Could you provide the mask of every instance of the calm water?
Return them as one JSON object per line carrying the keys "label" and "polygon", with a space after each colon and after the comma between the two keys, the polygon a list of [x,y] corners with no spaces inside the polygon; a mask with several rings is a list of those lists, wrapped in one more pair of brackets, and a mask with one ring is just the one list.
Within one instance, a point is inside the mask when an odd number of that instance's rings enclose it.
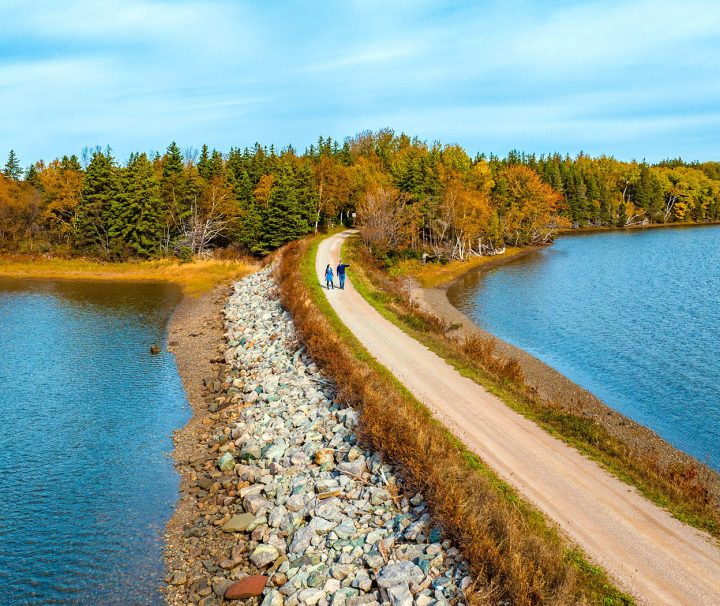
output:
{"label": "calm water", "polygon": [[162,532],[176,501],[179,480],[168,455],[172,451],[171,432],[185,423],[190,413],[171,354],[149,355],[150,344],[163,342],[167,319],[180,295],[176,289],[167,285],[64,282],[31,282],[0,279],[0,583],[2,604],[162,604],[158,589],[163,579]]}
{"label": "calm water", "polygon": [[488,331],[538,357],[621,412],[656,431],[669,442],[720,469],[720,226],[605,233],[561,238],[553,246],[489,272],[486,276],[470,275],[448,292],[452,302]]}

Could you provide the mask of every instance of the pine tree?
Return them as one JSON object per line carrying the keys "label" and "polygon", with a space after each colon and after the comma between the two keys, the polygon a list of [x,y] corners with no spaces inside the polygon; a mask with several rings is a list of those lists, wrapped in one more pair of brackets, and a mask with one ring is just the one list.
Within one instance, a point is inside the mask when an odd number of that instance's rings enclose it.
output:
{"label": "pine tree", "polygon": [[663,194],[662,185],[659,179],[651,170],[646,163],[642,163],[640,171],[640,176],[637,184],[635,188],[635,199],[638,205],[645,210],[648,217],[652,220],[656,220],[660,218],[663,201]]}
{"label": "pine tree", "polygon": [[14,151],[15,150],[10,150],[7,161],[3,170],[3,174],[7,177],[15,181],[19,181],[23,175],[23,171],[19,161]]}
{"label": "pine tree", "polygon": [[267,208],[262,209],[262,232],[254,252],[263,254],[279,247],[286,243],[309,233],[311,229],[308,219],[309,214],[306,207],[300,198],[293,168],[288,162],[284,162],[281,166],[276,178],[268,203]]}
{"label": "pine tree", "polygon": [[627,211],[626,204],[624,201],[620,203],[618,210],[617,227],[625,227],[627,222]]}
{"label": "pine tree", "polygon": [[96,150],[87,169],[81,200],[76,213],[74,239],[77,249],[95,251],[107,256],[111,251],[111,235],[113,205],[119,195],[118,171],[111,154]]}
{"label": "pine tree", "polygon": [[27,167],[24,177],[24,181],[39,191],[42,191],[43,187],[40,178],[38,169],[35,164],[31,164],[31,165]]}
{"label": "pine tree", "polygon": [[159,183],[152,164],[145,153],[132,156],[122,176],[122,192],[116,199],[112,213],[112,225],[110,231],[111,238],[131,250],[134,255],[145,257],[151,257],[159,255],[161,251],[164,228],[163,221],[163,214]]}
{"label": "pine tree", "polygon": [[198,171],[200,175],[203,179],[209,179],[211,175],[210,174],[211,169],[210,166],[210,158],[208,146],[204,144],[201,151],[200,157],[197,164]]}
{"label": "pine tree", "polygon": [[81,163],[76,155],[69,156],[63,156],[61,163],[61,167],[65,170],[70,170],[81,171],[82,169]]}
{"label": "pine tree", "polygon": [[162,204],[164,229],[166,240],[172,240],[179,232],[179,226],[189,213],[190,203],[188,180],[183,154],[174,140],[168,147],[162,161],[162,174],[160,180],[160,196]]}

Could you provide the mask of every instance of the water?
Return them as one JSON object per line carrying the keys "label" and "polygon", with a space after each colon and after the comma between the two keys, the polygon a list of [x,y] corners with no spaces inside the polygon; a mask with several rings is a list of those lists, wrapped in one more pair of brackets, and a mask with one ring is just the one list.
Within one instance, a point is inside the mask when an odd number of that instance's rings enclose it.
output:
{"label": "water", "polygon": [[28,281],[0,279],[0,583],[2,604],[162,604],[158,589],[164,576],[162,532],[177,499],[179,480],[170,458],[172,430],[182,426],[189,417],[189,410],[172,355],[165,352],[156,356],[149,355],[150,344],[163,342],[167,320],[180,295],[175,287],[157,284],[119,284],[92,282]]}
{"label": "water", "polygon": [[450,300],[486,330],[538,357],[625,415],[654,430],[673,445],[720,469],[720,337],[718,328],[720,295],[720,226],[656,229],[562,237],[554,245],[481,275],[470,275],[449,290]]}

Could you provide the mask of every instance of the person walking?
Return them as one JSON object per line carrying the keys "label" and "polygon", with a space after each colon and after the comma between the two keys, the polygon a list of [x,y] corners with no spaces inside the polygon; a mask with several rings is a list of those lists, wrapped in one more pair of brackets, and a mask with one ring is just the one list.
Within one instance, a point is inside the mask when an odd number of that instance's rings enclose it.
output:
{"label": "person walking", "polygon": [[329,263],[326,268],[325,273],[326,288],[329,290],[334,289],[334,285],[333,278],[334,276],[332,268]]}
{"label": "person walking", "polygon": [[336,269],[339,280],[340,285],[340,289],[344,289],[344,285],[346,276],[346,268],[350,266],[349,264],[344,264],[341,259]]}

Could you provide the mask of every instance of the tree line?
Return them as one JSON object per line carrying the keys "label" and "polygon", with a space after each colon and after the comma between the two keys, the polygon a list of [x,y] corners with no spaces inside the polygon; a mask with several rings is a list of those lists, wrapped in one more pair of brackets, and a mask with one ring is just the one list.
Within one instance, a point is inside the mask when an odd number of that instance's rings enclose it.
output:
{"label": "tree line", "polygon": [[507,245],[531,245],[549,242],[559,228],[621,227],[645,223],[707,222],[720,220],[720,162],[688,163],[678,159],[652,165],[645,162],[623,162],[610,157],[535,155],[512,151],[505,157],[479,155],[472,157],[459,145],[432,144],[386,129],[349,137],[342,143],[323,136],[300,155],[290,146],[281,150],[259,145],[225,153],[207,148],[182,150],[172,142],[163,154],[133,153],[125,163],[118,162],[109,148],[84,149],[81,158],[67,155],[48,163],[38,161],[24,169],[12,150],[0,176],[0,247],[6,250],[92,256],[111,260],[206,254],[214,248],[232,246],[253,255],[263,255],[288,242],[329,225],[356,222],[366,242],[382,254],[429,252],[439,257],[463,259],[473,254],[491,254]]}

